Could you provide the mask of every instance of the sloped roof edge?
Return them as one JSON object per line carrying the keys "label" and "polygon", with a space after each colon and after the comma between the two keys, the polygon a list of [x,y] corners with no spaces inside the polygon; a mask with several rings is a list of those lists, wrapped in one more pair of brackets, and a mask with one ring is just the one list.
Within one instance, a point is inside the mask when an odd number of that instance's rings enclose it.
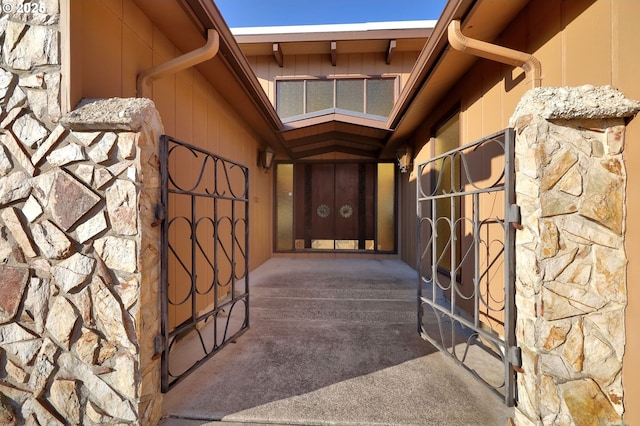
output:
{"label": "sloped roof edge", "polygon": [[346,24],[303,25],[283,26],[240,27],[230,28],[231,32],[234,36],[247,35],[295,34],[300,33],[318,33],[341,32],[361,32],[383,30],[425,29],[433,29],[437,22],[436,20],[416,20],[414,21],[397,21],[373,22]]}
{"label": "sloped roof edge", "polygon": [[283,128],[283,124],[269,99],[260,84],[245,56],[239,47],[233,35],[213,1],[209,0],[179,0],[189,7],[204,28],[213,28],[218,31],[220,38],[220,50],[219,54],[240,81],[245,90],[273,132],[273,136],[269,142],[276,151],[288,151],[282,143],[280,132]]}

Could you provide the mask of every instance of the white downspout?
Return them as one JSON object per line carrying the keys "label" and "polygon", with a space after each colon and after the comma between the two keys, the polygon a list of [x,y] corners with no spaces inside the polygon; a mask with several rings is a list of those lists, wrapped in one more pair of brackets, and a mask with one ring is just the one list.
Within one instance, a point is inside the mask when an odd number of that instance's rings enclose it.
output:
{"label": "white downspout", "polygon": [[151,83],[155,80],[180,71],[196,65],[212,58],[217,54],[219,47],[219,33],[214,29],[208,29],[207,34],[207,41],[205,45],[195,50],[185,54],[142,72],[137,76],[137,97],[149,97],[149,91]]}
{"label": "white downspout", "polygon": [[533,87],[540,87],[542,78],[541,75],[541,64],[539,60],[530,54],[501,46],[466,37],[461,32],[459,20],[454,20],[449,24],[448,31],[448,37],[450,45],[455,49],[464,52],[487,59],[518,67],[523,68]]}

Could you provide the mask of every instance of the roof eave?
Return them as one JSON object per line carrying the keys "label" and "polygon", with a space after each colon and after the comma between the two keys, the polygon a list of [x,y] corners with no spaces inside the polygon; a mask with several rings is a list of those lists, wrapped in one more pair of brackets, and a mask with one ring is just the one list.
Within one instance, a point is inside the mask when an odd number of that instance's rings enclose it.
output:
{"label": "roof eave", "polygon": [[398,144],[403,143],[418,128],[422,121],[432,113],[438,102],[476,61],[477,57],[456,51],[449,46],[447,30],[450,22],[455,19],[461,20],[471,33],[486,41],[491,41],[501,33],[511,21],[526,5],[529,0],[449,0],[432,34],[420,55],[403,90],[390,115],[387,124],[394,132],[382,155],[390,155]]}

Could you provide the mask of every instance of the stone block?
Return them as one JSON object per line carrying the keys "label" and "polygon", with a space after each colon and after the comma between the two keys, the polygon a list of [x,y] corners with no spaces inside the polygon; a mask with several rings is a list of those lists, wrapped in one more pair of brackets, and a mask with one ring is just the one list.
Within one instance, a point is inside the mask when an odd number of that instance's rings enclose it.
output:
{"label": "stone block", "polygon": [[81,410],[78,392],[79,382],[72,380],[57,377],[50,386],[48,402],[49,400],[53,406],[62,416],[65,420],[72,424],[80,424],[80,410]]}
{"label": "stone block", "polygon": [[14,319],[17,313],[30,277],[29,269],[9,266],[0,266],[0,277],[3,277],[0,281],[0,324],[4,324]]}
{"label": "stone block", "polygon": [[62,138],[66,131],[62,126],[56,126],[46,139],[38,148],[31,157],[31,161],[34,166],[38,166],[42,160],[49,152],[52,149],[57,145]]}
{"label": "stone block", "polygon": [[32,231],[34,240],[40,250],[41,254],[51,259],[64,259],[70,254],[72,247],[71,242],[62,231],[57,228],[54,224],[47,220],[44,220],[32,226]]}
{"label": "stone block", "polygon": [[595,382],[588,379],[581,379],[567,382],[559,385],[562,403],[566,406],[570,414],[572,424],[581,425],[601,424],[605,425],[616,424],[622,424],[622,420],[609,401]]}
{"label": "stone block", "polygon": [[110,342],[128,350],[132,353],[135,353],[135,347],[130,339],[125,323],[123,312],[120,303],[103,282],[99,279],[94,279],[90,286],[95,316],[99,329],[108,340]]}
{"label": "stone block", "polygon": [[31,187],[29,177],[27,174],[21,171],[15,171],[0,179],[0,207],[2,207],[13,202],[26,199],[31,194]]}
{"label": "stone block", "polygon": [[63,290],[68,293],[76,290],[84,284],[85,284],[95,265],[96,260],[80,253],[76,253],[67,259],[59,263],[51,268],[51,273],[54,278],[57,285]]}
{"label": "stone block", "polygon": [[545,168],[540,182],[541,190],[546,191],[554,187],[555,184],[577,163],[578,159],[576,154],[567,150],[562,150],[562,152],[557,154],[552,160],[550,164]]}
{"label": "stone block", "polygon": [[574,372],[578,373],[582,372],[585,354],[584,353],[584,340],[582,319],[578,318],[573,324],[564,344],[562,350],[562,355],[567,365],[573,368]]}
{"label": "stone block", "polygon": [[580,244],[594,244],[612,248],[620,248],[622,245],[622,239],[607,228],[579,215],[570,215],[561,219],[558,226],[565,237]]}
{"label": "stone block", "polygon": [[554,216],[567,215],[578,211],[578,199],[560,191],[556,190],[551,190],[546,192],[542,192],[540,197],[541,213],[541,217],[550,217]]}
{"label": "stone block", "polygon": [[106,197],[107,210],[112,227],[115,232],[122,235],[136,235],[138,232],[138,224],[137,220],[138,212],[138,202],[137,189],[134,183],[120,179],[118,179],[105,191]]}
{"label": "stone block", "polygon": [[4,145],[0,144],[0,177],[4,177],[5,176],[13,169],[13,165],[11,161],[6,152]]}
{"label": "stone block", "polygon": [[11,132],[4,133],[0,133],[0,143],[4,145],[8,149],[11,154],[13,158],[24,170],[29,176],[34,176],[35,169],[24,149],[15,139]]}
{"label": "stone block", "polygon": [[606,305],[607,301],[594,292],[587,288],[583,288],[558,282],[545,283],[542,292],[542,299],[544,307],[543,317],[550,321],[560,319],[573,317],[594,312]]}
{"label": "stone block", "polygon": [[60,355],[59,359],[61,368],[64,369],[66,376],[74,377],[83,382],[84,386],[89,390],[89,401],[105,413],[111,417],[129,422],[133,422],[137,421],[137,416],[127,401],[123,400],[110,386],[92,372],[91,368],[78,361],[71,353],[65,352]]}
{"label": "stone block", "polygon": [[47,208],[53,219],[63,230],[67,231],[74,225],[97,204],[101,201],[101,198],[77,180],[71,174],[58,168],[53,174],[53,182],[51,186],[51,191],[49,195]]}
{"label": "stone block", "polygon": [[2,209],[0,216],[11,233],[14,239],[22,251],[27,257],[32,258],[37,256],[34,245],[28,232],[28,228],[25,227],[22,218],[22,212],[14,207]]}
{"label": "stone block", "polygon": [[131,159],[135,158],[136,154],[138,135],[137,133],[127,132],[122,132],[118,134],[118,138],[117,142],[118,152],[121,158],[126,159]]}
{"label": "stone block", "polygon": [[33,195],[30,195],[28,199],[22,208],[22,212],[28,221],[32,222],[43,214],[43,210],[41,206]]}
{"label": "stone block", "polygon": [[93,330],[83,328],[81,337],[74,343],[74,350],[78,358],[88,365],[93,365],[96,363],[99,347],[100,339],[99,335],[92,331]]}
{"label": "stone block", "polygon": [[607,128],[606,135],[607,155],[616,155],[622,153],[624,146],[624,141],[626,126],[622,125],[618,125],[616,126]]}
{"label": "stone block", "polygon": [[4,56],[4,63],[8,66],[17,70],[29,70],[36,66],[51,65],[56,65],[60,63],[59,56],[59,33],[55,28],[44,26],[28,26],[19,22],[9,21],[7,25],[3,48]]}
{"label": "stone block", "polygon": [[624,179],[616,173],[612,173],[600,165],[594,164],[585,178],[584,183],[584,196],[580,209],[580,214],[610,229],[617,235],[621,235],[622,231],[624,194]]}
{"label": "stone block", "polygon": [[30,280],[24,306],[25,311],[28,312],[33,319],[34,325],[34,330],[39,333],[43,332],[49,307],[50,285],[50,281],[45,279],[35,277]]}
{"label": "stone block", "polygon": [[47,157],[47,161],[50,165],[55,166],[62,166],[81,161],[86,160],[85,154],[81,146],[76,144],[71,143],[63,147],[57,149],[52,152]]}
{"label": "stone block", "polygon": [[12,127],[13,132],[17,139],[25,146],[31,148],[38,146],[49,136],[49,132],[47,128],[31,114],[24,114],[15,120]]}
{"label": "stone block", "polygon": [[134,240],[112,236],[106,236],[95,241],[94,246],[98,254],[107,266],[112,269],[129,273],[135,272],[138,269],[136,244]]}
{"label": "stone block", "polygon": [[117,138],[116,134],[112,132],[109,132],[104,134],[89,152],[89,156],[94,163],[99,164],[108,161],[109,159]]}
{"label": "stone block", "polygon": [[[118,130],[131,131],[136,132],[142,129],[143,125],[147,124],[154,120],[152,116],[156,116],[159,123],[159,115],[152,101],[144,98],[112,98],[110,99],[96,100],[88,102],[65,115],[60,121],[62,125],[74,131]],[[159,128],[162,128],[161,123]]]}
{"label": "stone block", "polygon": [[107,229],[107,224],[104,211],[100,209],[100,211],[90,218],[84,222],[79,225],[76,229],[76,237],[79,243],[84,243],[102,232]]}
{"label": "stone block", "polygon": [[54,301],[47,317],[45,328],[61,347],[69,351],[72,333],[79,318],[72,304],[65,297],[57,296]]}
{"label": "stone block", "polygon": [[623,307],[627,302],[626,277],[626,272],[627,260],[624,252],[620,250],[614,250],[606,247],[594,246],[593,249],[593,266],[594,264],[592,283],[599,294],[606,299]]}

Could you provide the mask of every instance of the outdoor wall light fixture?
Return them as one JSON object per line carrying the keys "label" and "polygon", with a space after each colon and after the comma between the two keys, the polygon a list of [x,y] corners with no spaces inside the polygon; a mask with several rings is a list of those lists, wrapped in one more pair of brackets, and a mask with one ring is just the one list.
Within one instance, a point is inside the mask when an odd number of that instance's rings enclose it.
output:
{"label": "outdoor wall light fixture", "polygon": [[259,152],[259,164],[263,169],[266,174],[272,166],[274,161],[275,153],[268,145],[265,149]]}
{"label": "outdoor wall light fixture", "polygon": [[408,171],[411,164],[412,150],[408,145],[404,145],[396,150],[396,155],[399,168],[401,173],[405,173]]}

